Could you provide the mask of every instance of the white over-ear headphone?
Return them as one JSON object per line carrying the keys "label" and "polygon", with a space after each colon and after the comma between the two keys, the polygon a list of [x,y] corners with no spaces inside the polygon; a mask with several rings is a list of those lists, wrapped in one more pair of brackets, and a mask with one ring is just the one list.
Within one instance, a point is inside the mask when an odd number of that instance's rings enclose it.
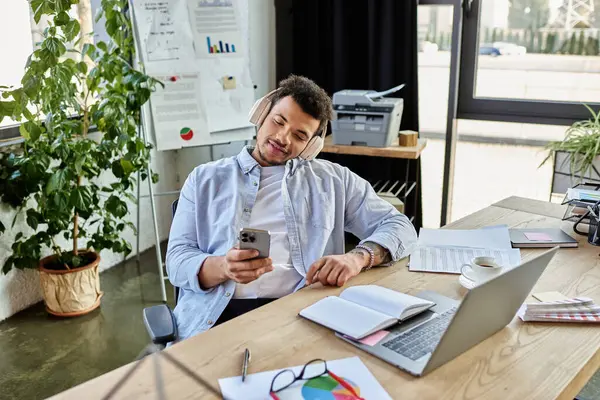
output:
{"label": "white over-ear headphone", "polygon": [[[249,114],[249,121],[258,127],[260,127],[271,110],[272,104],[272,99],[274,95],[279,89],[276,89],[256,101]],[[327,124],[310,139],[305,148],[298,156],[304,160],[309,161],[315,158],[323,148],[324,144],[324,139],[326,134]]]}

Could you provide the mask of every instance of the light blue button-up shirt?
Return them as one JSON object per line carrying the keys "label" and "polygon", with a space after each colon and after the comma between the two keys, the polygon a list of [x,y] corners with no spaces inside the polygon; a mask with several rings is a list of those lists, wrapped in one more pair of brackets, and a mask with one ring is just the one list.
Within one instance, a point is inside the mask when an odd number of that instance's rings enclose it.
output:
{"label": "light blue button-up shirt", "polygon": [[[198,274],[208,256],[223,256],[236,244],[239,230],[248,225],[259,187],[261,167],[251,155],[252,147],[246,147],[236,156],[197,166],[185,181],[171,228],[167,253],[166,266],[171,283],[180,289],[178,302],[174,312],[178,327],[179,338],[184,339],[209,329],[217,320],[233,296],[236,283],[230,280],[207,290],[199,286]],[[312,264],[322,256],[345,253],[344,231],[351,232],[363,242],[368,241],[376,243],[388,249],[395,261],[408,256],[416,244],[416,231],[408,218],[376,195],[370,184],[346,168],[328,161],[317,159],[310,161],[295,159],[287,162],[282,183],[282,199],[293,267],[304,277]],[[303,279],[296,290],[305,285]]]}

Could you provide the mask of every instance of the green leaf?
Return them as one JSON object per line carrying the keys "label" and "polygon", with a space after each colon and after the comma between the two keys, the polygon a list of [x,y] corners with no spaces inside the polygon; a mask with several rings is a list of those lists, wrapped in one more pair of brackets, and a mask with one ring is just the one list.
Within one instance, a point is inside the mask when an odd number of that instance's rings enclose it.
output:
{"label": "green leaf", "polygon": [[29,209],[26,214],[26,219],[27,225],[33,229],[33,230],[37,230],[38,224],[40,223],[39,219],[40,215],[35,210]]}
{"label": "green leaf", "polygon": [[46,0],[31,0],[31,2],[30,2],[32,10],[34,14],[34,19],[36,23],[36,24],[40,22],[41,17],[43,14],[45,10],[45,6]]}
{"label": "green leaf", "polygon": [[71,5],[71,0],[54,0],[55,6],[56,7],[55,9],[57,12],[62,11],[67,11],[70,9]]}
{"label": "green leaf", "polygon": [[66,47],[58,38],[54,37],[50,37],[42,42],[42,49],[48,50],[53,56],[57,58],[66,52]]}
{"label": "green leaf", "polygon": [[72,266],[76,268],[80,266],[82,261],[82,258],[78,256],[74,256],[71,258],[71,262]]}
{"label": "green leaf", "polygon": [[108,48],[107,44],[103,41],[99,41],[96,45],[97,47],[106,53],[108,52]]}
{"label": "green leaf", "polygon": [[119,253],[123,252],[122,245],[120,242],[114,242],[111,248],[111,250],[115,253]]}
{"label": "green leaf", "polygon": [[136,228],[135,224],[130,221],[125,221],[126,225],[130,227],[136,236],[138,233],[138,232]]}
{"label": "green leaf", "polygon": [[15,242],[19,241],[23,236],[23,233],[22,232],[18,232],[16,235],[14,241],[15,239]]}
{"label": "green leaf", "polygon": [[[60,213],[64,213],[69,212],[67,199],[65,194],[56,192],[53,198],[54,205]],[[53,222],[57,227],[59,231],[64,229],[62,227],[66,225],[65,221],[59,220],[54,220]]]}
{"label": "green leaf", "polygon": [[13,101],[0,101],[0,116],[12,116],[14,112],[16,105],[17,104]]}
{"label": "green leaf", "polygon": [[33,122],[29,121],[23,124],[26,128],[29,133],[31,141],[37,141],[41,135],[42,131],[39,125]]}
{"label": "green leaf", "polygon": [[14,258],[13,256],[9,256],[5,262],[2,269],[3,274],[7,274],[12,268],[14,264]]}
{"label": "green leaf", "polygon": [[55,171],[50,178],[46,187],[46,194],[48,195],[60,190],[63,188],[67,180],[67,171],[64,169],[60,169]]}
{"label": "green leaf", "polygon": [[123,169],[125,176],[127,176],[131,174],[134,170],[134,166],[131,162],[131,161],[125,159],[121,159],[120,162],[121,165]]}
{"label": "green leaf", "polygon": [[71,42],[72,41],[76,38],[80,31],[80,26],[79,22],[75,20],[71,20],[63,29],[63,31],[67,40],[67,41]]}
{"label": "green leaf", "polygon": [[82,61],[82,62],[77,63],[77,70],[83,74],[86,74],[88,68],[86,63]]}
{"label": "green leaf", "polygon": [[54,19],[54,23],[58,26],[62,26],[67,24],[71,20],[68,14],[69,13],[62,11],[64,12],[60,12]]}
{"label": "green leaf", "polygon": [[38,76],[31,74],[25,74],[21,83],[23,84],[23,89],[26,94],[30,97],[34,97],[37,93],[39,89],[40,80]]}
{"label": "green leaf", "polygon": [[39,57],[41,62],[42,62],[43,70],[45,70],[50,67],[54,65],[58,62],[58,60],[57,56],[55,56],[53,52],[46,48],[42,48],[44,49],[39,50],[38,57]]}
{"label": "green leaf", "polygon": [[123,218],[127,213],[127,204],[114,195],[111,195],[106,202],[105,206],[107,210],[114,216],[119,218]]}
{"label": "green leaf", "polygon": [[46,234],[48,233],[44,231],[39,231],[35,235],[39,243],[45,244],[46,246],[50,246],[51,244],[51,239],[50,235]]}
{"label": "green leaf", "polygon": [[80,156],[76,159],[74,164],[75,168],[77,174],[80,175],[82,174],[82,169],[84,162],[85,164],[86,159],[85,155],[83,156],[82,157],[80,153]]}
{"label": "green leaf", "polygon": [[104,14],[104,10],[102,8],[98,8],[98,10],[96,12],[95,18],[95,22],[98,23],[103,16]]}
{"label": "green leaf", "polygon": [[71,205],[77,209],[85,209],[87,208],[82,194],[80,190],[76,189],[71,192],[70,199],[70,201]]}
{"label": "green leaf", "polygon": [[25,68],[26,69],[30,67],[32,60],[32,54],[30,54],[27,59],[26,61]]}
{"label": "green leaf", "polygon": [[85,43],[82,49],[82,56],[85,55],[86,55],[93,59],[95,55],[96,51],[96,46],[90,43]]}
{"label": "green leaf", "polygon": [[22,109],[23,115],[24,117],[29,120],[33,120],[35,118],[32,113],[28,110],[26,106]]}
{"label": "green leaf", "polygon": [[131,244],[124,240],[122,242],[122,251],[125,255],[125,256],[129,255],[132,251],[132,249]]}
{"label": "green leaf", "polygon": [[5,229],[5,225],[0,221],[0,234],[4,233],[6,228]]}
{"label": "green leaf", "polygon": [[159,175],[156,173],[152,173],[151,180],[152,178],[152,183],[156,184],[159,180]]}
{"label": "green leaf", "polygon": [[105,25],[105,29],[109,36],[113,37],[118,29],[119,29],[119,27],[115,19],[111,18],[107,18]]}
{"label": "green leaf", "polygon": [[71,205],[79,211],[85,211],[90,209],[92,205],[92,199],[87,188],[81,185],[71,192],[70,201]]}
{"label": "green leaf", "polygon": [[113,173],[115,177],[120,178],[122,178],[124,175],[124,169],[120,161],[114,161],[112,164],[111,168]]}
{"label": "green leaf", "polygon": [[30,135],[25,126],[25,124],[21,124],[19,127],[19,131],[21,135],[24,139],[28,140],[30,139]]}

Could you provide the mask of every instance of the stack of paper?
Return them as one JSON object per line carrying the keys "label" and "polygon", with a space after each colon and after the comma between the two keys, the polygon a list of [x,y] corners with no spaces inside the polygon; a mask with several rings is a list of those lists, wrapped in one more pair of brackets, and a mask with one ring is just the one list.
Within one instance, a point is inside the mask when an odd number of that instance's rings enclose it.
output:
{"label": "stack of paper", "polygon": [[409,267],[410,271],[453,273],[460,274],[460,270],[463,264],[470,263],[474,257],[485,256],[495,257],[497,263],[504,267],[511,268],[519,265],[521,261],[520,250],[512,248],[508,226],[495,226],[472,230],[453,230],[445,229],[437,230],[421,228],[416,250],[411,256]]}
{"label": "stack of paper", "polygon": [[577,297],[565,300],[557,301],[524,304],[518,312],[519,317],[524,321],[571,322],[577,322],[596,323],[600,322],[600,306],[596,305],[591,298]]}
{"label": "stack of paper", "polygon": [[[392,400],[389,395],[358,356],[341,359],[326,362],[327,369],[342,379],[353,388],[362,399]],[[271,398],[269,392],[273,379],[283,369],[273,370],[249,374],[243,382],[240,376],[219,379],[219,385],[224,399],[262,400]],[[309,380],[299,380],[284,390],[277,393],[277,398],[284,399],[335,399],[342,400],[355,398],[349,391],[327,373]],[[305,365],[299,365],[290,368],[296,376],[299,376]],[[313,364],[307,368],[307,374],[315,373],[314,369],[321,369],[317,364]]]}
{"label": "stack of paper", "polygon": [[575,188],[568,188],[567,193],[567,200],[571,201],[572,200],[580,200],[590,202],[595,202],[600,200],[600,191],[583,189]]}

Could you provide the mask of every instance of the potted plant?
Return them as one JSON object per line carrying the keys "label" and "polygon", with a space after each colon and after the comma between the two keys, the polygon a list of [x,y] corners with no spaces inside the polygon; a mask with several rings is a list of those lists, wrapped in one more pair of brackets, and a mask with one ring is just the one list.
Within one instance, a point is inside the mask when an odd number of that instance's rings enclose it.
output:
{"label": "potted plant", "polygon": [[[545,147],[548,151],[548,155],[542,163],[542,165],[550,159],[553,159],[559,169],[563,168],[568,163],[571,180],[571,186],[586,179],[599,180],[598,171],[594,171],[597,160],[597,156],[600,155],[600,110],[597,114],[590,106],[585,105],[591,114],[590,119],[576,122],[567,129],[565,137],[562,141],[557,141],[551,142]],[[594,178],[592,172],[595,172],[596,177]]]}
{"label": "potted plant", "polygon": [[16,234],[11,253],[1,269],[6,274],[12,269],[39,268],[43,300],[49,313],[62,316],[73,316],[88,313],[99,306],[101,295],[98,276],[99,252],[105,248],[126,255],[131,252],[131,245],[122,238],[122,231],[128,227],[135,230],[135,226],[124,218],[129,214],[126,199],[136,201],[132,194],[138,171],[143,179],[147,179],[150,148],[137,134],[141,107],[148,101],[157,81],[134,68],[131,61],[135,57],[131,23],[127,15],[127,0],[102,0],[102,9],[97,18],[104,16],[109,42],[90,43],[91,33],[80,34],[80,22],[70,15],[70,9],[80,0],[30,0],[36,24],[44,15],[49,21],[41,42],[28,59],[20,88],[0,87],[0,121],[7,116],[19,122],[24,142],[20,150],[0,155],[0,201],[18,210],[13,221],[0,221],[0,234],[14,226],[16,218],[25,218],[28,227]]}

